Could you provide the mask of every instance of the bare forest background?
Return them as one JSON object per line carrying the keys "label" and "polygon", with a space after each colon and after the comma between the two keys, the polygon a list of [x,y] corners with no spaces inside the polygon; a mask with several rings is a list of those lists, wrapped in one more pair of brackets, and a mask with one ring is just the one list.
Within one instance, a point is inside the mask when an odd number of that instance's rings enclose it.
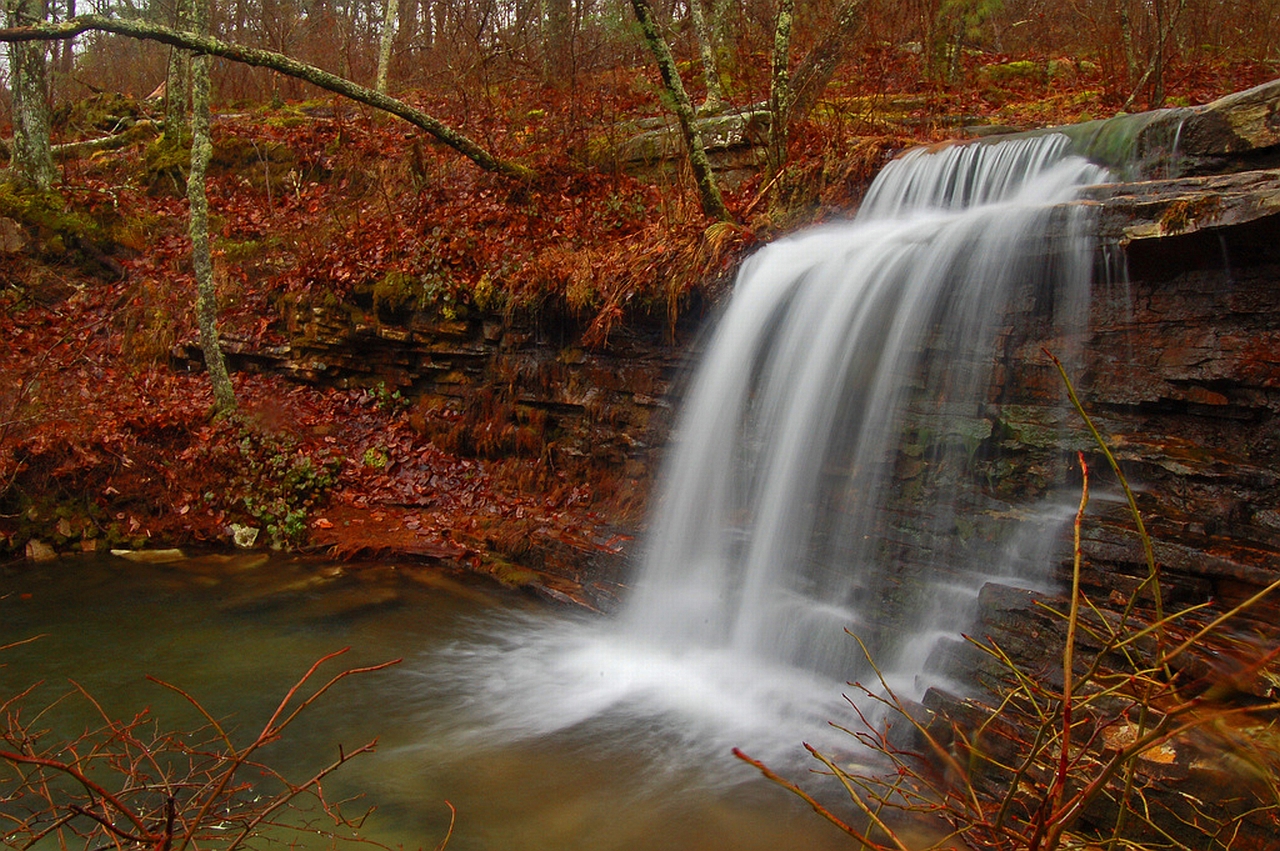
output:
{"label": "bare forest background", "polygon": [[[600,120],[589,112],[602,74],[631,73],[647,59],[630,4],[617,0],[222,0],[212,10],[211,33],[233,43],[275,51],[372,87],[377,81],[383,34],[392,35],[386,73],[392,91],[412,89],[458,97],[477,114],[491,113],[487,99],[504,86],[541,84],[582,93],[567,101],[581,122]],[[859,5],[860,25],[842,47],[859,77],[893,91],[963,84],[974,64],[965,57],[1061,57],[1096,71],[1105,101],[1114,108],[1153,108],[1165,105],[1169,91],[1209,68],[1273,63],[1280,40],[1280,0],[1079,0],[867,0]],[[699,57],[698,33],[702,30],[725,98],[740,105],[767,96],[772,51],[779,9],[771,0],[664,0],[653,5],[677,57]],[[170,47],[104,33],[89,33],[76,40],[50,43],[50,94],[56,104],[106,90],[144,98],[164,82]],[[304,82],[263,69],[219,60],[213,70],[215,99],[223,105],[306,99],[317,93]],[[56,21],[84,14],[136,18],[170,26],[178,25],[178,4],[167,0],[61,0],[46,4],[45,18]],[[799,0],[794,6],[792,44],[799,55],[828,35],[841,10],[839,0]],[[0,123],[7,123],[11,102],[5,77]],[[703,89],[705,78],[686,73],[686,85]]]}

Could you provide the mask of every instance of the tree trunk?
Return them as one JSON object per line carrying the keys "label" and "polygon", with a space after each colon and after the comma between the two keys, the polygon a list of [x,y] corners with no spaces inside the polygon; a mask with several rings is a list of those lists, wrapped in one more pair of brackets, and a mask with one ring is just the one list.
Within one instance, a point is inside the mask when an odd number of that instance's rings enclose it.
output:
{"label": "tree trunk", "polygon": [[[10,173],[21,183],[43,190],[52,187],[57,175],[51,152],[50,135],[50,111],[48,97],[45,46],[39,43],[14,44],[10,48],[11,82],[14,138]],[[20,27],[43,25],[46,9],[41,0],[18,0],[10,9],[10,23]]]}
{"label": "tree trunk", "polygon": [[696,127],[694,110],[682,83],[675,60],[665,40],[659,31],[648,0],[631,0],[632,6],[650,49],[654,56],[668,92],[672,98],[675,111],[687,146],[703,212],[707,215],[723,221],[731,221],[732,217],[725,206],[699,133]]}
{"label": "tree trunk", "polygon": [[559,88],[569,88],[573,85],[572,13],[571,0],[545,0],[544,59],[544,78],[547,84]]}
{"label": "tree trunk", "polygon": [[775,175],[780,172],[786,160],[791,92],[790,87],[790,44],[794,5],[793,0],[779,0],[774,37],[770,94],[770,122],[767,153],[770,174]]}
{"label": "tree trunk", "polygon": [[[198,53],[191,61],[192,103],[192,140],[190,172],[187,183],[189,206],[189,231],[192,242],[192,257],[197,289],[196,312],[201,344],[215,399],[215,407],[219,413],[229,413],[236,408],[236,398],[219,343],[217,325],[217,304],[212,265],[205,178],[212,151],[210,128],[210,55]],[[207,0],[193,0],[191,7],[191,26],[197,33],[204,34],[208,27]]]}
{"label": "tree trunk", "polygon": [[[1117,7],[1122,49],[1124,57],[1125,69],[1125,88],[1133,87],[1139,76],[1139,62],[1128,9],[1127,0],[1120,0]],[[1126,101],[1126,108],[1133,98]]]}
{"label": "tree trunk", "polygon": [[[176,145],[181,143],[184,133],[189,129],[187,120],[191,57],[190,52],[176,47],[171,46],[165,88],[165,114],[164,137],[166,142]],[[180,31],[190,31],[192,24],[192,0],[175,0],[175,28]]]}
{"label": "tree trunk", "polygon": [[704,14],[702,0],[688,0],[690,14],[699,48],[706,89],[706,95],[700,110],[705,113],[713,113],[722,109],[724,105],[718,67],[710,30]]}
{"label": "tree trunk", "polygon": [[399,100],[364,87],[310,65],[271,51],[231,44],[212,37],[180,32],[164,26],[136,19],[120,19],[87,14],[62,23],[14,27],[0,30],[0,43],[20,44],[28,42],[70,39],[86,31],[112,32],[138,39],[154,41],[258,67],[266,67],[403,118],[470,159],[481,168],[520,180],[532,180],[537,174],[529,167],[496,158],[474,141],[427,114]]}
{"label": "tree trunk", "polygon": [[792,123],[804,120],[816,105],[836,71],[847,55],[852,41],[863,21],[862,9],[866,0],[844,0],[837,12],[835,23],[818,44],[813,47],[798,66],[792,80],[788,119]]}
{"label": "tree trunk", "polygon": [[387,90],[387,85],[392,49],[397,24],[398,10],[398,0],[385,0],[382,30],[380,38],[380,45],[375,90],[381,94],[385,94]]}

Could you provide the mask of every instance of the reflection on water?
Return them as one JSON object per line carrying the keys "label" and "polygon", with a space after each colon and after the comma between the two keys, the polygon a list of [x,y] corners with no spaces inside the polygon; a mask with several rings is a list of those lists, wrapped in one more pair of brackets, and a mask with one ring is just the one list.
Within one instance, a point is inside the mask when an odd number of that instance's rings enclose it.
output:
{"label": "reflection on water", "polygon": [[[503,590],[409,566],[350,569],[333,564],[257,556],[205,556],[162,566],[89,558],[0,569],[0,645],[42,633],[35,643],[8,650],[0,661],[0,700],[40,679],[44,699],[63,693],[72,678],[118,716],[150,705],[166,728],[196,728],[201,721],[181,699],[145,679],[146,674],[179,685],[236,728],[241,743],[254,737],[287,689],[320,655],[351,646],[338,664],[354,667],[404,657],[401,666],[342,682],[301,719],[284,742],[267,746],[261,757],[296,780],[309,775],[337,755],[378,736],[378,751],[347,764],[325,787],[333,798],[362,791],[377,810],[365,826],[370,837],[394,846],[433,848],[448,828],[448,799],[459,812],[451,849],[848,849],[848,839],[730,756],[730,746],[781,759],[824,731],[820,716],[839,719],[839,685],[729,669],[715,656],[661,658],[608,638],[594,621]],[[92,721],[68,705],[59,722],[76,731]],[[788,719],[761,709],[789,704]]]}

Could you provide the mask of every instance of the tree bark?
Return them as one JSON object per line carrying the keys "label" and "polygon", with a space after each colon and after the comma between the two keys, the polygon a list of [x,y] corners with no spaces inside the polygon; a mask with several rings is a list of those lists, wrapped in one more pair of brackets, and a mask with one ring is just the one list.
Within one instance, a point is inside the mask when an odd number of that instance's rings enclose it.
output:
{"label": "tree bark", "polygon": [[398,12],[398,0],[385,0],[382,30],[380,37],[380,46],[375,89],[378,93],[386,94],[392,49],[397,26]]}
{"label": "tree bark", "polygon": [[[200,54],[192,57],[191,68],[192,96],[192,137],[191,162],[187,185],[189,208],[189,231],[192,242],[192,257],[197,289],[196,312],[202,351],[212,386],[216,408],[219,413],[228,413],[236,409],[236,398],[218,339],[217,318],[218,312],[210,246],[206,184],[206,172],[212,153],[210,126],[210,55]],[[201,34],[207,32],[208,22],[207,0],[194,0],[191,4],[192,28]]]}
{"label": "tree bark", "polygon": [[794,5],[793,0],[779,0],[774,37],[770,94],[770,121],[767,154],[770,174],[775,175],[780,172],[786,160],[791,98],[790,77],[790,44]]}
{"label": "tree bark", "polygon": [[[184,133],[188,128],[188,92],[190,85],[191,52],[171,46],[165,85],[165,114],[164,139],[171,144],[180,144]],[[191,27],[192,0],[176,0],[175,17],[175,28],[180,31],[189,31]]]}
{"label": "tree bark", "polygon": [[495,157],[474,141],[427,114],[399,100],[367,88],[313,66],[274,52],[232,44],[212,37],[180,32],[164,26],[136,19],[119,19],[95,15],[85,15],[64,22],[12,27],[0,30],[0,43],[20,44],[30,42],[69,39],[88,31],[103,31],[161,43],[231,60],[252,66],[269,68],[400,117],[457,151],[483,169],[519,180],[529,180],[538,176],[531,168]]}
{"label": "tree bark", "polygon": [[649,47],[654,56],[664,83],[673,101],[673,105],[687,146],[703,212],[708,216],[724,221],[731,221],[732,217],[724,203],[702,141],[696,126],[694,109],[685,90],[674,58],[654,19],[648,0],[631,0],[633,9]]}
{"label": "tree bark", "polygon": [[688,0],[690,14],[698,44],[705,83],[706,95],[700,110],[705,113],[713,113],[723,108],[724,102],[720,81],[718,64],[712,40],[711,32],[705,17],[702,0]]}
{"label": "tree bark", "polygon": [[788,120],[793,123],[804,120],[811,112],[841,63],[847,55],[853,38],[863,22],[862,9],[866,0],[844,0],[837,12],[835,24],[801,61],[792,77]]}
{"label": "tree bark", "polygon": [[[14,134],[11,171],[19,182],[43,190],[51,187],[57,176],[51,152],[50,133],[50,110],[48,101],[46,52],[43,44],[21,44],[10,47],[11,88],[13,101],[13,124]],[[10,8],[9,21],[20,27],[44,25],[46,9],[40,0],[19,0]]]}

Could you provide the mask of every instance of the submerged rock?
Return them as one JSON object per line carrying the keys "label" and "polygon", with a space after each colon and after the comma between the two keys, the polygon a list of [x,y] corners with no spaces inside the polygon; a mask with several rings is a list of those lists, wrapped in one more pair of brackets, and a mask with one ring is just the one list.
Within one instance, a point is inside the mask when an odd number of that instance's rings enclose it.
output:
{"label": "submerged rock", "polygon": [[110,551],[112,555],[130,561],[148,564],[167,564],[177,562],[186,558],[185,553],[180,549],[174,548],[149,550],[145,549],[114,549]]}

